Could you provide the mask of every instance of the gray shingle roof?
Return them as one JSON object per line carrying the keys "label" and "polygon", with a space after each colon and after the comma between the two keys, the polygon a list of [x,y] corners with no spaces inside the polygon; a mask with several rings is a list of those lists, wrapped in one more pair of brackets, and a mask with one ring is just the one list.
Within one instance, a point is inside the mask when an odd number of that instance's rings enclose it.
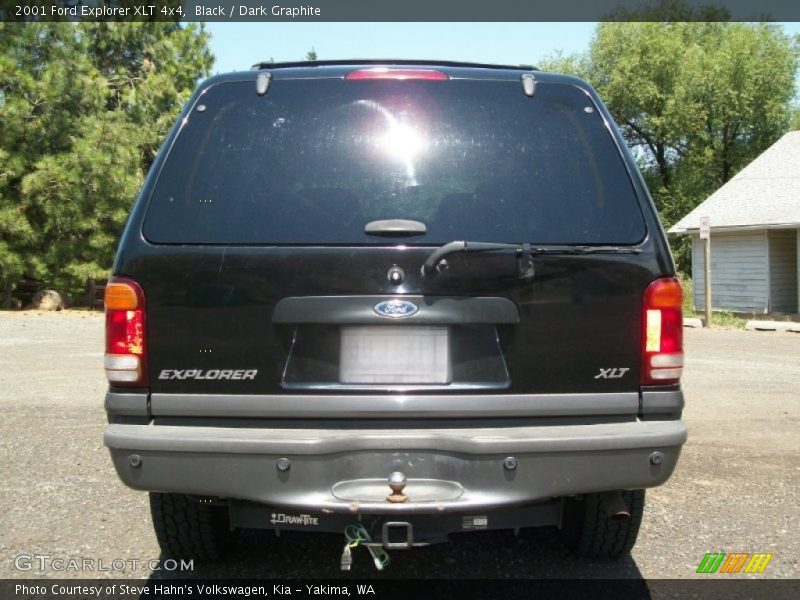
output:
{"label": "gray shingle roof", "polygon": [[709,216],[712,229],[720,228],[800,226],[800,131],[793,131],[786,134],[671,228],[669,233],[683,233],[699,229],[701,217]]}

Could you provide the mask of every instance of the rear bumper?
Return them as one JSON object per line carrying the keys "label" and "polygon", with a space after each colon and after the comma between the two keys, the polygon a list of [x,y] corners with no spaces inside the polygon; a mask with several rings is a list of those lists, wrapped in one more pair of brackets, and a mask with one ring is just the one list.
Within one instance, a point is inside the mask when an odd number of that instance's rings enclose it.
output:
{"label": "rear bumper", "polygon": [[[456,429],[377,430],[373,429],[269,429],[265,428],[108,424],[103,435],[120,478],[131,488],[248,500],[276,507],[339,513],[352,512],[393,515],[489,510],[541,501],[554,497],[610,490],[653,487],[665,483],[674,469],[688,431],[681,420],[635,421],[621,423]],[[388,475],[401,470],[408,479],[406,504],[391,504],[386,501]],[[292,463],[289,469],[281,472],[275,463],[285,457]],[[513,455],[517,468],[508,470],[503,461]]]}

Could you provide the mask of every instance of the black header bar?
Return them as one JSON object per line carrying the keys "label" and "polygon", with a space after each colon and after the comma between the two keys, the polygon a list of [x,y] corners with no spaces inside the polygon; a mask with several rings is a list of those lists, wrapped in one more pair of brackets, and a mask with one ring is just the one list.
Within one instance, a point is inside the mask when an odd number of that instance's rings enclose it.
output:
{"label": "black header bar", "polygon": [[9,0],[0,0],[0,21],[132,21],[301,22],[507,22],[684,21],[800,21],[800,2],[794,0],[630,0],[380,0]]}

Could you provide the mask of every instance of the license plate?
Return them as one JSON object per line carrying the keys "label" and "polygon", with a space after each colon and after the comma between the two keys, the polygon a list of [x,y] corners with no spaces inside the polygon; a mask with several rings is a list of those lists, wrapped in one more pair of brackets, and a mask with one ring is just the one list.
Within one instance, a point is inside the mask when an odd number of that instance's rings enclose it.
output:
{"label": "license plate", "polygon": [[355,327],[342,327],[341,332],[340,367],[339,374],[341,383],[354,384],[446,384],[450,382],[450,355],[448,327],[384,326],[359,326]]}

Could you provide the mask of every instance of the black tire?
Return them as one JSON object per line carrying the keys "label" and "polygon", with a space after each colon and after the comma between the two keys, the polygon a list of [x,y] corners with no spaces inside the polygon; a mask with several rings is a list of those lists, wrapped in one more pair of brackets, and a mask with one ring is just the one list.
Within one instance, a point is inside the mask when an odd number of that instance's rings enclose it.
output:
{"label": "black tire", "polygon": [[227,507],[208,504],[181,494],[158,493],[150,492],[150,505],[153,524],[159,546],[166,557],[176,559],[195,559],[201,562],[214,562],[222,560],[231,546],[233,535],[229,527]]}
{"label": "black tire", "polygon": [[645,501],[645,490],[632,490],[620,492],[631,514],[630,519],[614,520],[609,517],[599,494],[588,494],[578,499],[571,498],[565,500],[562,522],[562,535],[565,543],[570,550],[581,557],[613,559],[627,555],[635,545],[642,519]]}

